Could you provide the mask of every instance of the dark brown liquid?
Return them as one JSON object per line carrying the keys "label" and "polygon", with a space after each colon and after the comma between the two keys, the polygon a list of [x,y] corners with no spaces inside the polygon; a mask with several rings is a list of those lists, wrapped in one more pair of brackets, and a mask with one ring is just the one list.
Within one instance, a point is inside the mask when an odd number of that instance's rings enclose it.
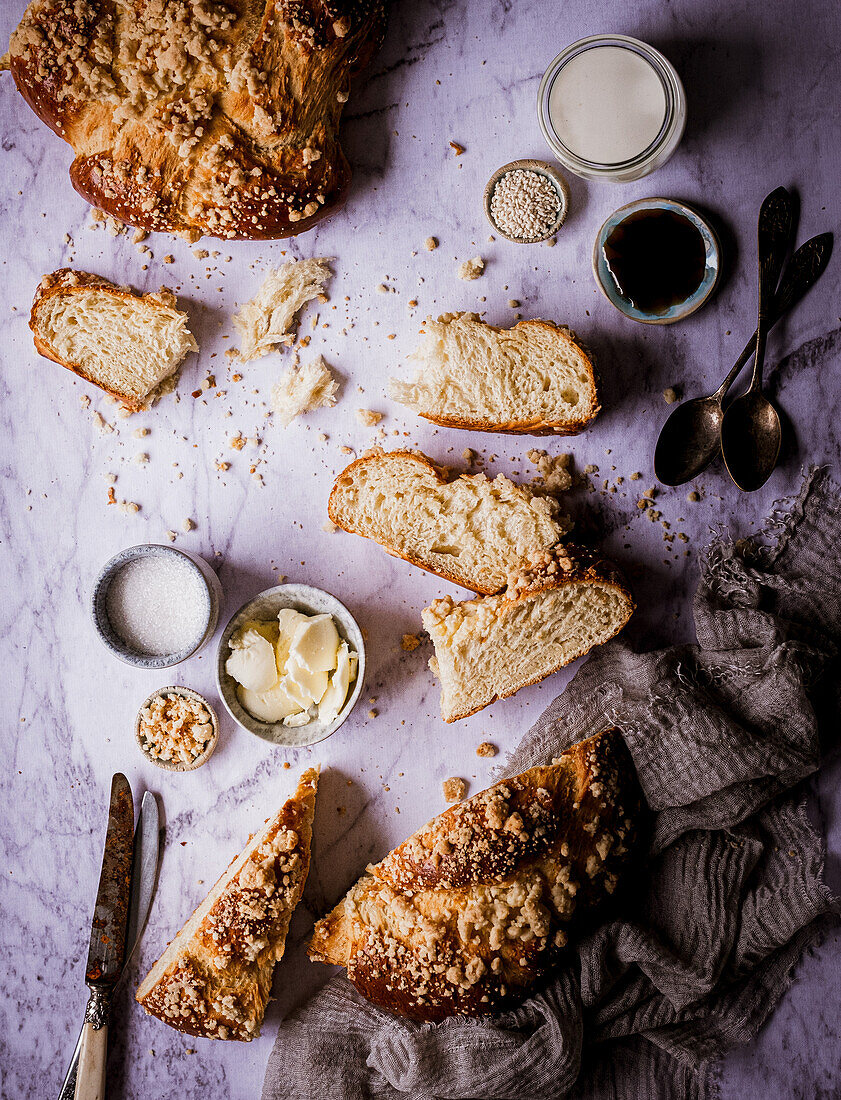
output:
{"label": "dark brown liquid", "polygon": [[685,301],[698,289],[703,279],[706,265],[705,244],[701,233],[689,219],[675,211],[651,209],[632,213],[614,228],[602,247],[608,268],[621,295],[643,312],[657,314]]}

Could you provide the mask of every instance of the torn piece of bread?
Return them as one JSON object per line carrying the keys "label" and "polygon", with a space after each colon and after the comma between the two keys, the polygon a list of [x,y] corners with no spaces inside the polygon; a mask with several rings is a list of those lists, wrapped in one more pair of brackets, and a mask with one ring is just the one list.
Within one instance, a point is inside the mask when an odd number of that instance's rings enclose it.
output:
{"label": "torn piece of bread", "polygon": [[250,840],[152,968],[135,995],[146,1011],[180,1032],[211,1038],[249,1041],[259,1034],[271,988],[275,964],[282,957],[291,916],[301,897],[309,869],[312,828],[318,779],[318,767],[303,772],[294,796]]}
{"label": "torn piece of bread", "polygon": [[490,481],[485,474],[461,475],[445,472],[420,453],[398,451],[369,454],[353,462],[336,478],[327,509],[332,522],[346,531],[375,540],[391,553],[436,574],[479,593],[493,594],[505,586],[508,576],[526,562],[531,551],[552,548],[571,528],[571,521],[560,513],[558,502],[499,475]]}
{"label": "torn piece of bread", "polygon": [[347,967],[347,977],[365,997],[393,1013],[433,1022],[451,1015],[480,1016],[499,1012],[521,1001],[560,962],[568,937],[585,932],[598,906],[613,892],[631,860],[639,831],[642,797],[630,756],[617,731],[607,730],[570,748],[550,766],[539,766],[503,781],[438,815],[360,878],[334,910],[316,924],[308,951],[313,960]]}
{"label": "torn piece of bread", "polygon": [[612,565],[584,551],[561,546],[534,554],[528,566],[512,576],[505,593],[458,603],[447,597],[437,600],[422,612],[423,624],[435,644],[435,654],[429,664],[441,681],[441,715],[447,723],[459,720],[542,679],[612,638],[627,624],[635,605],[622,577]]}
{"label": "torn piece of bread", "polygon": [[415,410],[421,416],[443,426],[491,432],[570,435],[578,433],[594,419],[600,408],[592,359],[567,328],[542,320],[521,321],[511,329],[502,329],[483,323],[475,313],[446,314],[425,322],[425,340],[410,357],[419,365],[418,374],[413,383],[390,379],[388,393],[393,399]]}
{"label": "torn piece of bread", "polygon": [[332,277],[330,258],[321,258],[285,262],[280,268],[269,272],[256,296],[244,304],[239,313],[234,316],[233,323],[240,336],[239,358],[248,361],[263,356],[279,345],[290,342],[293,335],[291,331],[296,315],[307,303],[323,294],[327,281]]}
{"label": "torn piece of bread", "polygon": [[163,383],[174,375],[186,355],[199,348],[188,328],[188,315],[178,309],[174,294],[164,287],[157,293],[137,294],[129,288],[119,287],[98,275],[64,268],[43,277],[34,298],[29,321],[36,350],[117,398],[128,410],[138,411],[146,406]]}
{"label": "torn piece of bread", "polygon": [[288,426],[295,417],[322,407],[333,407],[337,401],[338,383],[320,355],[308,362],[293,364],[271,390],[271,408],[283,426]]}

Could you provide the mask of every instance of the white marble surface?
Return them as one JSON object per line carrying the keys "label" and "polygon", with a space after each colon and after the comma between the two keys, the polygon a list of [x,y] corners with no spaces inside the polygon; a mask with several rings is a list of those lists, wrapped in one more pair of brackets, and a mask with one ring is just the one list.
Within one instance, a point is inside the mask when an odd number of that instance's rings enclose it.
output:
{"label": "white marble surface", "polygon": [[[841,103],[832,65],[841,19],[833,3],[634,0],[629,4],[418,0],[398,5],[368,87],[349,103],[345,145],[357,173],[346,211],[292,242],[219,244],[219,260],[200,261],[183,241],[151,237],[152,258],[98,228],[66,179],[71,152],[30,113],[5,73],[0,80],[2,231],[2,595],[4,768],[2,775],[0,926],[0,1093],[33,1100],[56,1094],[81,1019],[84,962],[112,771],[125,771],[138,799],[145,788],[161,796],[167,845],[149,927],[115,1011],[110,1097],[257,1097],[278,1020],[327,978],[328,970],[305,960],[308,928],[365,867],[443,806],[441,779],[462,774],[475,792],[487,783],[492,763],[474,756],[484,738],[508,750],[569,678],[563,673],[452,727],[441,723],[427,645],[408,655],[400,649],[401,634],[420,630],[419,609],[449,586],[387,556],[371,543],[322,529],[331,479],[349,461],[339,448],[366,449],[377,435],[355,421],[357,407],[381,410],[388,444],[416,444],[440,461],[457,463],[466,445],[481,452],[485,468],[531,476],[525,456],[532,442],[433,429],[386,400],[387,375],[401,372],[425,314],[470,307],[497,324],[514,321],[508,299],[522,300],[522,312],[569,322],[597,352],[603,376],[603,413],[591,431],[573,440],[537,443],[627,481],[616,494],[578,493],[574,507],[602,527],[610,549],[632,572],[642,605],[630,632],[641,646],[690,636],[695,552],[721,523],[750,534],[777,498],[792,490],[804,461],[836,461],[839,454],[838,263],[770,341],[771,389],[792,422],[782,467],[761,493],[741,497],[718,466],[699,479],[701,503],[688,504],[685,489],[662,493],[657,507],[691,542],[669,548],[636,508],[638,491],[653,484],[652,445],[666,412],[664,388],[714,389],[754,326],[754,218],[763,195],[781,182],[802,192],[801,238],[839,225],[838,152],[832,137]],[[362,705],[335,737],[305,752],[273,748],[222,720],[221,742],[210,764],[195,773],[171,776],[145,763],[131,738],[137,705],[168,677],[119,665],[96,641],[88,613],[89,586],[106,557],[131,543],[163,540],[168,529],[219,569],[227,615],[280,575],[325,587],[349,605],[368,632],[369,674]],[[489,173],[510,158],[545,155],[534,110],[539,75],[555,53],[576,38],[603,29],[635,34],[663,47],[686,80],[691,121],[674,161],[651,178],[623,187],[572,180],[572,211],[554,249],[489,242],[480,195]],[[301,768],[314,760],[324,768],[316,822],[313,866],[261,1037],[249,1046],[185,1039],[143,1015],[128,993],[256,825],[288,795]],[[27,310],[40,275],[67,263],[146,289],[177,287],[202,348],[184,369],[179,396],[125,421],[99,393],[33,353]],[[612,209],[639,196],[664,193],[698,203],[713,212],[724,232],[728,277],[710,306],[672,329],[638,327],[615,313],[593,285],[589,258],[595,231]],[[289,361],[288,351],[242,367],[243,382],[231,382],[231,314],[285,255],[335,257],[335,276],[307,353],[321,353],[344,379],[340,402],[283,429],[266,418],[267,391]],[[839,1095],[839,936],[834,936],[798,968],[793,989],[757,1041],[726,1061],[722,1087],[725,1098]],[[213,648],[175,670],[173,678],[213,697]],[[841,850],[837,769],[821,783],[832,860]],[[466,284],[455,276],[457,263],[478,253],[488,262],[484,279]],[[131,517],[106,504],[107,473],[117,473],[116,496],[142,506]],[[0,39],[5,40],[25,3],[7,0],[0,11]],[[221,395],[189,396],[210,371]],[[236,453],[228,442],[238,431],[263,443]],[[97,409],[115,429],[102,436],[91,417]],[[431,233],[442,243],[432,254],[422,248]],[[262,485],[248,472],[257,458]]]}

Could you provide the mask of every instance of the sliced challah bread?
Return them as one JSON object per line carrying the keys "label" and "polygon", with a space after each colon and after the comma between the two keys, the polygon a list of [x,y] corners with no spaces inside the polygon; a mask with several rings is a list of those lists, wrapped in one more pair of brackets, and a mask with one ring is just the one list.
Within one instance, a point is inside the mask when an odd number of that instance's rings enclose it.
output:
{"label": "sliced challah bread", "polygon": [[437,600],[422,612],[423,624],[434,642],[435,654],[429,664],[441,680],[441,711],[445,722],[457,721],[548,676],[614,636],[625,626],[635,606],[622,577],[610,564],[583,551],[561,546],[534,554],[528,566],[511,577],[505,593],[458,603],[447,597]]}
{"label": "sliced challah bread", "polygon": [[309,867],[311,837],[319,769],[313,768],[303,772],[294,796],[253,836],[161,956],[138,989],[135,997],[147,1011],[180,1032],[211,1038],[249,1041],[259,1034],[270,992],[275,964],[282,957],[291,916],[302,895]]}
{"label": "sliced challah bread", "polygon": [[316,924],[308,952],[313,960],[346,966],[348,978],[368,1000],[400,1015],[432,1021],[451,1015],[478,1016],[498,1012],[522,999],[557,964],[569,932],[579,930],[598,903],[613,892],[628,861],[638,830],[641,801],[633,765],[619,734],[608,730],[572,747],[550,766],[537,767],[499,783],[440,814],[365,873],[332,912]]}
{"label": "sliced challah bread", "polygon": [[420,366],[414,383],[390,379],[388,395],[431,421],[449,427],[495,432],[568,435],[580,432],[598,414],[599,406],[593,361],[568,330],[545,320],[522,321],[510,329],[502,329],[483,323],[476,314],[446,314],[437,321],[425,321],[426,339],[411,357]]}
{"label": "sliced challah bread", "polygon": [[531,551],[552,548],[572,526],[568,518],[560,514],[557,501],[514,483],[500,474],[491,481],[483,474],[451,476],[418,452],[376,452],[356,460],[338,476],[329,499],[328,512],[333,523],[347,531],[375,540],[396,556],[476,592],[490,594],[503,588],[509,574],[523,564]]}
{"label": "sliced challah bread", "polygon": [[164,287],[158,293],[136,294],[130,289],[118,287],[97,275],[65,268],[44,277],[34,298],[29,323],[34,335],[35,348],[42,355],[60,364],[119,399],[130,410],[139,411],[167,379],[174,375],[187,353],[199,348],[187,327],[188,316],[177,308],[175,295]]}

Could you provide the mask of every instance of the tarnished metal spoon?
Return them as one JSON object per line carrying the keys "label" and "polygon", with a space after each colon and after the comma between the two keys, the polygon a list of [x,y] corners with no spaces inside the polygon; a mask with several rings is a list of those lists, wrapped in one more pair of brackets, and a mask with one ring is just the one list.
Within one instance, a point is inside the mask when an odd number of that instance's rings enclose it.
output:
{"label": "tarnished metal spoon", "polygon": [[780,252],[785,250],[791,235],[792,209],[789,195],[781,187],[765,199],[760,210],[758,229],[758,262],[759,301],[756,349],[751,383],[745,394],[735,399],[724,413],[721,426],[721,448],[727,470],[736,485],[745,492],[752,492],[761,487],[770,476],[776,464],[781,444],[782,430],[779,414],[762,392],[762,375],[774,293],[781,268]]}
{"label": "tarnished metal spoon", "polygon": [[[672,413],[662,428],[655,452],[655,473],[661,484],[680,485],[692,480],[710,464],[719,452],[724,397],[754,352],[757,338],[756,330],[720,387],[713,395],[683,402]],[[811,238],[797,249],[785,271],[774,301],[770,325],[774,324],[800,300],[825,270],[832,252],[833,235],[825,233]]]}

